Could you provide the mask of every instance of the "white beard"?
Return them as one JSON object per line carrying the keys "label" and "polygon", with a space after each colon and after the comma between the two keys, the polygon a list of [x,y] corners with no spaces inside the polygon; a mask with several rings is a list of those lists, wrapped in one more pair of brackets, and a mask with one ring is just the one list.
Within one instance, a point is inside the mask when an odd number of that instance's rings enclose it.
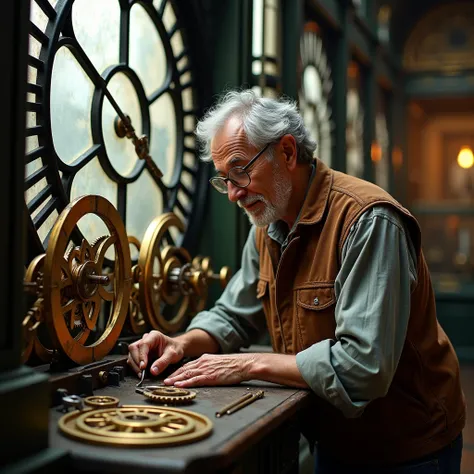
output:
{"label": "white beard", "polygon": [[[246,198],[237,202],[238,206],[244,209],[251,223],[259,227],[264,227],[282,218],[286,213],[292,191],[292,185],[291,180],[286,178],[279,172],[278,168],[275,168],[273,173],[275,198],[275,203],[272,203],[259,194],[245,197]],[[265,207],[256,215],[244,208],[244,207],[256,202],[261,201]]]}

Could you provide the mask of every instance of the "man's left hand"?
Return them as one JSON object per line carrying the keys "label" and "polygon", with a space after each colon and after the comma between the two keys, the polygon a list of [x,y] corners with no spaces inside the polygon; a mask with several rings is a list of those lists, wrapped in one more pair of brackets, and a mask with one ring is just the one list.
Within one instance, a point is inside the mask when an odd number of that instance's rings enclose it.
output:
{"label": "man's left hand", "polygon": [[234,385],[250,379],[250,370],[255,360],[255,354],[232,354],[226,355],[204,354],[199,358],[185,364],[163,381],[167,385],[172,385],[181,387],[227,385]]}

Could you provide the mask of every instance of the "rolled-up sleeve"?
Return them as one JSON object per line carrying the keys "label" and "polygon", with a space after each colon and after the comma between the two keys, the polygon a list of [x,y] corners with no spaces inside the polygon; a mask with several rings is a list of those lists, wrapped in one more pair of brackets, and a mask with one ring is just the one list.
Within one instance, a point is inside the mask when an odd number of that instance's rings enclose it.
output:
{"label": "rolled-up sleeve", "polygon": [[254,225],[250,232],[243,250],[241,267],[232,278],[213,308],[199,313],[193,318],[187,330],[196,329],[201,329],[212,335],[218,342],[223,353],[229,353],[235,351],[242,347],[247,347],[256,341],[265,328],[265,320],[262,305],[256,295],[256,291],[259,274],[259,255],[255,245],[256,231]]}
{"label": "rolled-up sleeve", "polygon": [[388,391],[398,364],[404,344],[409,320],[411,291],[416,283],[416,255],[401,218],[396,211],[380,206],[365,212],[352,227],[343,249],[341,268],[335,283],[336,305],[335,312],[336,324],[335,339],[325,340],[317,343],[296,355],[297,365],[304,379],[317,395],[327,400],[343,412],[346,417],[359,417],[368,403],[376,398],[384,396]]}

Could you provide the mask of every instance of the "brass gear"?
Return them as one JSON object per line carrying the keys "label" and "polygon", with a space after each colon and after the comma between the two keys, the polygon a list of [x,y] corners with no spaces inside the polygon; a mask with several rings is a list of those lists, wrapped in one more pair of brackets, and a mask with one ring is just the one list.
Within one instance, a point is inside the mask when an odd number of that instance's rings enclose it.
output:
{"label": "brass gear", "polygon": [[[177,331],[184,325],[190,297],[184,296],[177,313],[171,320],[165,318],[162,312],[163,303],[172,304],[176,303],[179,298],[180,294],[172,291],[166,281],[165,269],[178,268],[182,258],[186,258],[186,263],[190,262],[190,257],[185,250],[180,248],[180,258],[176,255],[164,254],[162,250],[163,238],[168,230],[173,227],[177,228],[180,232],[184,232],[184,223],[173,213],[169,212],[159,216],[151,222],[146,231],[141,246],[138,260],[139,272],[139,298],[141,311],[148,319],[152,327],[166,333],[173,333]],[[176,249],[178,247],[169,247]],[[174,258],[173,263],[170,261]]]}
{"label": "brass gear", "polygon": [[[110,352],[119,336],[125,319],[131,290],[131,267],[130,254],[124,225],[118,212],[110,202],[101,196],[86,195],[73,200],[63,211],[52,228],[44,265],[44,281],[45,319],[54,347],[60,350],[73,361],[79,364],[86,364],[101,359]],[[65,260],[65,253],[72,234],[79,220],[86,214],[94,214],[100,217],[109,230],[110,235],[95,241],[96,246],[91,246],[85,238],[79,246],[74,247]],[[106,251],[113,245],[115,250],[114,282],[112,292],[105,289],[106,277],[101,276]],[[96,341],[89,345],[85,345],[90,331],[95,331],[103,300],[110,302],[111,310],[106,326]],[[70,331],[76,328],[81,331],[74,337]],[[78,326],[76,321],[81,318],[82,322]]]}
{"label": "brass gear", "polygon": [[91,396],[84,398],[84,404],[89,407],[96,408],[113,408],[118,407],[119,403],[119,399],[117,397],[107,396]]}
{"label": "brass gear", "polygon": [[[131,270],[132,276],[132,285],[129,305],[127,318],[131,329],[134,334],[139,335],[144,333],[146,329],[146,322],[140,310],[139,295],[139,277],[140,269],[138,265],[134,265]],[[137,237],[129,235],[128,238],[129,246],[135,248],[139,253],[141,244]]]}
{"label": "brass gear", "polygon": [[58,423],[61,432],[74,439],[100,445],[126,446],[131,447],[168,446],[179,445],[200,440],[206,437],[211,433],[213,426],[212,421],[203,415],[186,410],[176,408],[141,405],[126,405],[118,408],[76,410],[62,416]]}
{"label": "brass gear", "polygon": [[183,404],[191,402],[196,396],[196,392],[176,387],[166,387],[165,386],[161,387],[145,388],[142,393],[145,397],[155,402],[166,404]]}
{"label": "brass gear", "polygon": [[22,363],[26,363],[31,355],[37,335],[37,328],[44,318],[44,301],[42,297],[43,291],[43,275],[45,254],[41,254],[33,259],[26,270],[24,280],[27,289],[36,295],[36,300],[33,305],[29,310],[22,323],[22,328],[23,344],[21,356]]}

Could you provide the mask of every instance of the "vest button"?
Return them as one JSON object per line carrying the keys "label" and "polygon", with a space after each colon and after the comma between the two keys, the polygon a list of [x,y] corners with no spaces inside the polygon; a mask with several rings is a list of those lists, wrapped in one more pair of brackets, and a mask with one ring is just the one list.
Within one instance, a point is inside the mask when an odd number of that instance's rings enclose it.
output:
{"label": "vest button", "polygon": [[319,305],[319,299],[317,296],[315,299],[314,297],[313,303],[315,306]]}

